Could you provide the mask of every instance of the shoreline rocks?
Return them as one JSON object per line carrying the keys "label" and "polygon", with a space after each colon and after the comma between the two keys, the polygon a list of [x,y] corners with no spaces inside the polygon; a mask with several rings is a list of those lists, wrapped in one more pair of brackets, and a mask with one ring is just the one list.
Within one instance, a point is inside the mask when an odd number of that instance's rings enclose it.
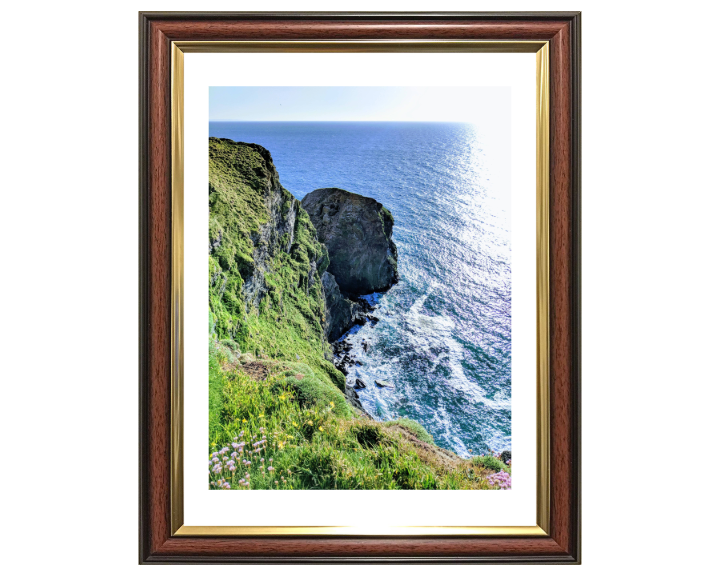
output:
{"label": "shoreline rocks", "polygon": [[376,306],[372,306],[365,299],[355,296],[347,296],[342,293],[332,273],[325,271],[322,275],[321,280],[325,297],[325,314],[323,325],[326,336],[329,342],[333,343],[355,325],[364,325],[369,321],[373,327],[380,319],[370,313],[376,311]]}
{"label": "shoreline rocks", "polygon": [[371,420],[375,419],[365,410],[360,401],[359,396],[356,391],[352,387],[348,387],[345,393],[346,399],[349,404],[355,408],[365,417]]}
{"label": "shoreline rocks", "polygon": [[356,320],[358,312],[357,306],[350,300],[344,297],[333,275],[326,270],[322,275],[321,280],[325,296],[325,309],[324,328],[326,336],[329,342],[334,342],[351,327]]}

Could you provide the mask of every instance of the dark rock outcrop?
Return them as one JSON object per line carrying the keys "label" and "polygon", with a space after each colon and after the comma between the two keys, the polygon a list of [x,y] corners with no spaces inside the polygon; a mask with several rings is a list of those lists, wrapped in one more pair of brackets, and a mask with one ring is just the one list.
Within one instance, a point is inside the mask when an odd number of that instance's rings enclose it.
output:
{"label": "dark rock outcrop", "polygon": [[[368,313],[375,310],[366,300],[353,296],[349,298],[343,295],[334,277],[330,272],[326,271],[321,278],[325,300],[325,311],[324,326],[325,334],[329,342],[334,342],[354,325],[364,325],[369,321],[373,327],[380,319]],[[334,352],[338,352],[337,346]]]}
{"label": "dark rock outcrop", "polygon": [[361,416],[364,416],[371,420],[373,419],[371,415],[365,411],[359,398],[359,396],[355,390],[351,388],[347,388],[345,393],[347,402],[352,406],[357,409]]}
{"label": "dark rock outcrop", "polygon": [[357,318],[358,306],[352,301],[343,296],[333,275],[326,271],[322,276],[322,284],[325,296],[325,313],[324,328],[327,339],[331,342],[335,341],[346,331],[350,328]]}
{"label": "dark rock outcrop", "polygon": [[334,277],[341,291],[350,295],[366,294],[387,290],[398,281],[397,262],[397,250],[392,238],[393,218],[390,212],[376,200],[336,188],[322,188],[309,193],[302,201],[302,206],[307,212],[318,233],[318,240],[327,246],[330,258],[329,271]]}

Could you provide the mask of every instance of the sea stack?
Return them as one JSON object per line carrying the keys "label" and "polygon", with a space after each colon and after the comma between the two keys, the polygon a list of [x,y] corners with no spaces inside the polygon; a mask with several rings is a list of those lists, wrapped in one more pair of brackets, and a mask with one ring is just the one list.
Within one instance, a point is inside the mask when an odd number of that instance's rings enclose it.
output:
{"label": "sea stack", "polygon": [[350,295],[362,295],[387,290],[398,281],[397,260],[397,249],[392,239],[393,218],[389,210],[376,200],[337,188],[322,188],[309,193],[302,201],[302,206],[307,212],[318,233],[318,240],[326,245],[330,258],[329,271],[334,277],[341,291]]}

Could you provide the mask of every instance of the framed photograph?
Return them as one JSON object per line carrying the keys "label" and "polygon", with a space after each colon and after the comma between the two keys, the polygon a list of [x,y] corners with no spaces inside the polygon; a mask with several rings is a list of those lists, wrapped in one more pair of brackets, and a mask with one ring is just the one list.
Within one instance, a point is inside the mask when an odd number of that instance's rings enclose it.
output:
{"label": "framed photograph", "polygon": [[580,13],[228,13],[140,13],[140,563],[580,563]]}

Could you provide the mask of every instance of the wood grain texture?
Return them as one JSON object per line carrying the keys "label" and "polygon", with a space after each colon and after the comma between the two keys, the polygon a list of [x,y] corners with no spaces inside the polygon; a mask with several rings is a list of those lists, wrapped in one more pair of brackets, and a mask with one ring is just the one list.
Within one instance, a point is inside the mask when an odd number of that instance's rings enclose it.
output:
{"label": "wood grain texture", "polygon": [[521,21],[506,21],[501,23],[459,20],[398,22],[387,20],[357,21],[289,20],[271,20],[235,21],[211,20],[191,24],[187,22],[169,20],[158,24],[164,33],[171,41],[182,40],[231,40],[292,40],[313,39],[336,40],[399,39],[483,39],[506,40],[517,39],[519,33],[525,40],[550,40],[565,23],[558,21],[543,22],[543,26],[536,26],[532,23]]}
{"label": "wood grain texture", "polygon": [[154,346],[151,357],[153,376],[151,391],[151,414],[150,429],[152,445],[150,466],[152,482],[152,525],[157,528],[153,532],[153,547],[159,547],[169,535],[169,506],[170,410],[170,369],[171,251],[171,193],[170,86],[170,63],[169,42],[154,24],[151,28],[151,105],[150,130],[152,147],[150,151],[151,167],[151,252],[153,260],[152,285],[153,306],[151,313]]}
{"label": "wood grain texture", "polygon": [[145,210],[145,226],[141,228],[141,252],[145,269],[141,269],[141,296],[144,300],[144,312],[141,322],[141,502],[144,530],[143,543],[152,550],[157,549],[169,538],[169,457],[170,423],[169,418],[170,400],[170,293],[171,219],[169,81],[169,43],[162,33],[151,23],[146,29],[147,72],[144,104],[146,117],[145,152],[144,165],[146,186],[141,188],[141,211]]}
{"label": "wood grain texture", "polygon": [[247,562],[265,561],[275,563],[283,560],[293,562],[300,560],[319,562],[338,562],[353,559],[364,562],[384,560],[391,561],[445,561],[449,562],[477,560],[484,557],[488,561],[496,562],[512,560],[519,556],[531,559],[560,557],[564,551],[550,538],[497,538],[493,539],[463,538],[307,538],[170,538],[156,553],[156,559],[172,560],[177,557],[194,557],[205,562],[214,558],[218,561],[240,560]]}
{"label": "wood grain texture", "polygon": [[571,425],[572,403],[570,373],[568,358],[571,335],[568,329],[568,318],[571,305],[570,293],[571,249],[570,220],[567,213],[571,208],[571,173],[568,161],[571,149],[569,104],[571,91],[568,66],[569,50],[569,31],[563,27],[551,42],[550,170],[550,320],[551,446],[551,527],[550,534],[563,549],[569,549],[570,521],[568,516],[569,504],[571,455],[569,449],[572,434]]}
{"label": "wood grain texture", "polygon": [[[576,13],[440,14],[222,14],[140,13],[140,415],[140,563],[337,563],[341,562],[524,563],[579,563],[579,516],[580,256],[580,15]],[[170,422],[170,265],[171,261],[170,112],[170,41],[197,40],[244,40],[423,39],[549,40],[551,81],[550,189],[551,487],[550,535],[546,538],[438,537],[396,538],[320,537],[208,538],[171,537],[169,516]]]}

